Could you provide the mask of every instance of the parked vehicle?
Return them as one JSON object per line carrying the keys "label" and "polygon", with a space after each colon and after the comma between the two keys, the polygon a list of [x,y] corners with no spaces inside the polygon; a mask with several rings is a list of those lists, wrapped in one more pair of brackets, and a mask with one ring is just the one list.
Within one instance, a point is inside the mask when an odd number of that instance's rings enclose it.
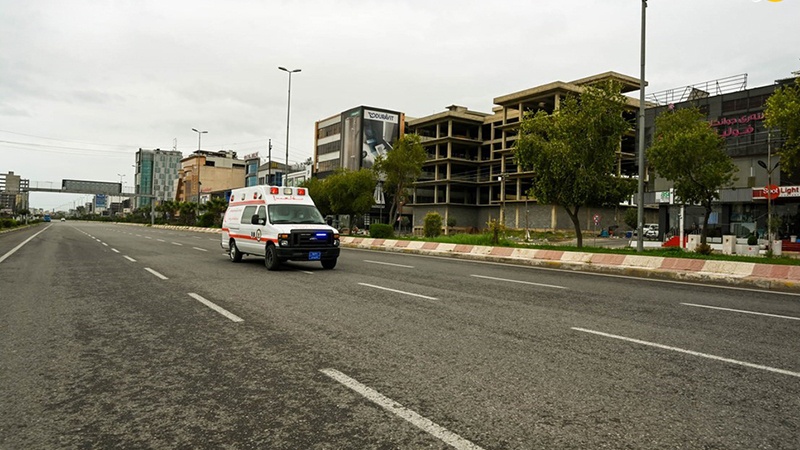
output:
{"label": "parked vehicle", "polygon": [[319,261],[324,269],[334,269],[340,252],[339,231],[328,225],[310,197],[306,188],[298,187],[254,186],[233,190],[222,224],[221,245],[233,262],[240,262],[245,254],[263,257],[268,270],[276,270],[283,261]]}
{"label": "parked vehicle", "polygon": [[645,238],[650,239],[657,239],[659,235],[659,228],[658,224],[645,224],[643,228],[643,234]]}

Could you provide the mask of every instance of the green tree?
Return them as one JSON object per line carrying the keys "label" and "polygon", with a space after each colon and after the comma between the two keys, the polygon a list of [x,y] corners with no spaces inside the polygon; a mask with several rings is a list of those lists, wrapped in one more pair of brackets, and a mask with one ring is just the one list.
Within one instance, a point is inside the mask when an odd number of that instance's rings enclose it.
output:
{"label": "green tree", "polygon": [[541,111],[526,114],[520,126],[520,132],[514,150],[515,161],[523,170],[532,171],[533,185],[528,194],[541,203],[562,206],[573,223],[577,238],[577,246],[582,248],[582,236],[579,214],[580,209],[585,206],[612,206],[618,204],[635,191],[635,182],[615,175],[615,164],[622,137],[632,128],[623,115],[626,109],[627,98],[621,94],[619,85],[615,83],[606,83],[595,87],[587,87],[581,95],[568,95],[561,103],[560,108],[551,114]]}
{"label": "green tree", "polygon": [[769,98],[766,103],[765,114],[765,122],[768,128],[780,130],[783,142],[780,148],[780,156],[781,170],[791,176],[800,165],[800,78],[798,78],[793,85],[787,85],[776,90]]}
{"label": "green tree", "polygon": [[698,204],[705,208],[701,238],[701,244],[706,244],[709,217],[712,211],[712,202],[719,197],[719,190],[732,184],[735,179],[736,168],[731,159],[724,151],[725,142],[705,119],[704,115],[696,108],[685,108],[660,114],[655,121],[655,134],[653,143],[647,151],[648,161],[658,175],[674,183],[675,194],[686,204]]}
{"label": "green tree", "polygon": [[325,179],[320,179],[316,177],[312,177],[302,183],[302,186],[308,189],[309,196],[311,197],[320,213],[324,216],[333,214],[330,204],[330,200],[325,189]]}
{"label": "green tree", "polygon": [[367,213],[374,204],[374,192],[377,180],[374,172],[369,169],[363,169],[356,171],[341,169],[323,180],[323,188],[331,209],[335,214],[360,215]]}
{"label": "green tree", "polygon": [[206,202],[201,206],[201,210],[206,212],[202,213],[201,220],[202,226],[211,227],[221,227],[223,216],[227,208],[227,203],[224,199],[217,197],[213,197]]}
{"label": "green tree", "polygon": [[416,134],[406,134],[398,140],[387,154],[377,157],[373,169],[378,175],[379,179],[383,179],[383,189],[391,199],[391,206],[389,210],[389,220],[393,222],[395,216],[401,205],[407,202],[412,185],[419,177],[422,171],[422,166],[428,157],[422,144],[422,138]]}

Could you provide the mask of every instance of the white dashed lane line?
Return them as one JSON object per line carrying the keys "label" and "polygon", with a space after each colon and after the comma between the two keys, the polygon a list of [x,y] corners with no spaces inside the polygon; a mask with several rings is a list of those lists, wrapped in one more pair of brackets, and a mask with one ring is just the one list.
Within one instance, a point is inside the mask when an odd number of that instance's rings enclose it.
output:
{"label": "white dashed lane line", "polygon": [[509,279],[499,278],[487,276],[473,274],[472,277],[512,283],[524,284],[542,287],[552,288],[559,289],[567,289],[566,287],[562,286],[546,284],[532,282],[526,281]]}
{"label": "white dashed lane line", "polygon": [[319,371],[352,390],[391,413],[407,421],[413,425],[458,450],[483,450],[481,447],[424,417],[412,410],[405,407],[399,403],[383,395],[377,391],[334,369],[328,368]]}
{"label": "white dashed lane line", "polygon": [[215,311],[229,319],[234,322],[242,322],[243,319],[230,312],[208,300],[199,295],[195,293],[188,293],[188,295]]}
{"label": "white dashed lane line", "polygon": [[774,314],[757,312],[753,311],[742,310],[727,308],[696,304],[686,303],[680,303],[681,305],[716,310],[746,314],[763,316],[777,318],[792,320],[800,320],[800,317],[780,315]]}
{"label": "white dashed lane line", "polygon": [[128,256],[124,255],[123,257],[130,261],[131,262],[136,262],[136,260]]}
{"label": "white dashed lane line", "polygon": [[145,268],[145,270],[149,272],[159,278],[163,280],[167,280],[169,278],[165,276],[154,270],[150,268]]}
{"label": "white dashed lane line", "polygon": [[378,289],[384,290],[401,294],[423,298],[430,300],[439,300],[435,297],[432,297],[414,293],[403,291],[398,290],[380,286],[364,283],[357,283],[360,285],[373,288]]}
{"label": "white dashed lane line", "polygon": [[800,378],[800,372],[795,372],[763,365],[746,362],[728,358],[712,355],[694,351],[665,345],[602,332],[598,331],[574,327],[570,329],[605,337],[616,339],[638,344],[677,352],[723,362],[771,372]]}
{"label": "white dashed lane line", "polygon": [[200,251],[207,252],[208,250],[202,248],[196,247],[191,247],[194,249]]}

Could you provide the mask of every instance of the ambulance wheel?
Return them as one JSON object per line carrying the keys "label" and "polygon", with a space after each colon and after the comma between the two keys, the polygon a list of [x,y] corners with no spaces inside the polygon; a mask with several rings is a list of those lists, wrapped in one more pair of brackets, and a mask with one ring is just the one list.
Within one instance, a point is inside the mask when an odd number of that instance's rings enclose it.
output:
{"label": "ambulance wheel", "polygon": [[232,239],[231,238],[229,245],[230,249],[229,250],[229,257],[232,262],[239,262],[242,260],[243,254],[244,253],[240,252],[234,240]]}
{"label": "ambulance wheel", "polygon": [[277,256],[275,246],[271,244],[268,244],[266,249],[265,258],[265,265],[267,269],[271,271],[276,270],[280,267],[281,262]]}
{"label": "ambulance wheel", "polygon": [[323,268],[328,270],[332,269],[336,266],[337,260],[338,259],[328,259],[326,260],[322,260],[321,263]]}

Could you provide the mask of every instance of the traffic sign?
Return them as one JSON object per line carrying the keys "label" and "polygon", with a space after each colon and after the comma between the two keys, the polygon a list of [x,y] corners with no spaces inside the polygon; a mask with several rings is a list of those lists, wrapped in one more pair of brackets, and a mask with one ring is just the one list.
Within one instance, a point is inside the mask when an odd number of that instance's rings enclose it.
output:
{"label": "traffic sign", "polygon": [[596,214],[593,216],[593,220],[595,225],[599,225],[601,218],[602,217],[598,214]]}
{"label": "traffic sign", "polygon": [[769,200],[773,200],[779,197],[780,193],[780,189],[778,186],[774,185],[767,185],[764,189],[764,196]]}

